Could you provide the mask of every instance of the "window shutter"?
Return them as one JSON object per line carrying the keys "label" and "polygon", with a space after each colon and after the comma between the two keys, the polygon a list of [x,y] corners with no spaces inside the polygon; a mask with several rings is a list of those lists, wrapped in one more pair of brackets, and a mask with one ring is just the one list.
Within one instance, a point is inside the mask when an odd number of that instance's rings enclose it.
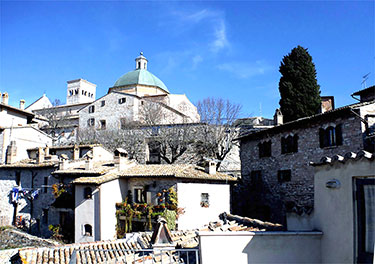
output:
{"label": "window shutter", "polygon": [[342,125],[340,124],[338,125],[337,125],[335,130],[336,136],[336,145],[342,145],[343,141],[342,134]]}
{"label": "window shutter", "polygon": [[319,129],[319,134],[320,148],[326,147],[324,145],[325,134],[325,130],[322,128]]}

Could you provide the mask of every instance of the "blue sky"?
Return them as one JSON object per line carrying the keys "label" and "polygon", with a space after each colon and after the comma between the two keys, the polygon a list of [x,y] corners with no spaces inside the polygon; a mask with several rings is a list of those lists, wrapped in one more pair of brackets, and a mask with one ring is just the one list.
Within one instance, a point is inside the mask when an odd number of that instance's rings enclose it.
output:
{"label": "blue sky", "polygon": [[298,45],[308,48],[316,66],[318,82],[321,87],[322,95],[335,95],[336,107],[354,102],[350,95],[361,88],[362,76],[371,71],[367,85],[375,84],[374,1],[321,1],[317,2],[301,1],[223,1],[185,2],[169,1],[157,2],[134,1],[130,2],[108,1],[82,1],[78,2],[56,1],[1,1],[0,91],[10,93],[10,103],[17,106],[20,99],[25,99],[28,105],[45,93],[52,100],[57,98],[64,102],[66,97],[66,81],[78,78],[83,78],[97,84],[97,98],[105,94],[118,78],[135,67],[134,59],[142,49],[149,62],[148,69],[166,84],[171,93],[185,93],[192,102],[211,96],[225,98],[242,105],[242,117],[261,115],[272,118],[279,101],[278,83],[280,78],[278,70],[282,58]]}

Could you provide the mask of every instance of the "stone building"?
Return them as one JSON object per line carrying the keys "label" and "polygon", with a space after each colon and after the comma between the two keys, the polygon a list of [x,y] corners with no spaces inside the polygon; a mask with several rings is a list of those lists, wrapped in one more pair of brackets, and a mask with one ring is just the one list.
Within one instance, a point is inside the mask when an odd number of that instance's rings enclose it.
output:
{"label": "stone building", "polygon": [[[375,101],[362,100],[361,102],[324,112],[316,115],[303,118],[240,137],[240,152],[242,181],[239,185],[234,211],[256,218],[283,223],[294,221],[301,215],[310,215],[313,209],[313,169],[308,165],[309,161],[319,160],[322,156],[342,155],[351,151],[356,152],[363,149],[374,152],[374,138],[371,132],[374,128],[375,120]],[[309,221],[305,217],[304,224],[309,225]]]}
{"label": "stone building", "polygon": [[58,177],[52,174],[56,169],[64,169],[81,164],[85,164],[87,157],[92,156],[93,162],[100,162],[113,159],[113,154],[107,151],[100,146],[94,145],[83,145],[79,146],[50,147],[30,149],[28,151],[29,158],[21,161],[15,162],[11,164],[0,165],[0,222],[1,226],[11,225],[22,226],[33,234],[45,237],[49,237],[52,233],[47,226],[51,225],[63,227],[60,231],[68,237],[73,238],[73,230],[69,228],[74,218],[74,201],[72,189],[69,186],[74,179],[74,174],[71,178],[67,177]]}

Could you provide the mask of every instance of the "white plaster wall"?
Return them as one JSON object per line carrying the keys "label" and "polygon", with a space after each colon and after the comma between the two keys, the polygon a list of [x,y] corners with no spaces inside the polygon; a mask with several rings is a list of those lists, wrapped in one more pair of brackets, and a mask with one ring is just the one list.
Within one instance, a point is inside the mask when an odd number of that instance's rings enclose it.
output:
{"label": "white plaster wall", "polygon": [[[177,183],[178,207],[185,208],[185,214],[181,215],[178,220],[178,229],[182,230],[187,229],[192,229],[197,228],[209,223],[211,221],[217,220],[220,214],[224,212],[230,212],[230,188],[228,184],[217,184],[195,183]],[[201,202],[201,193],[208,193],[210,205],[208,208],[201,207],[200,202]]]}
{"label": "white plaster wall", "polygon": [[27,123],[27,118],[25,115],[18,112],[7,109],[0,106],[0,109],[2,109],[2,111],[0,111],[0,126],[3,127],[7,127],[14,126],[12,127],[26,125]]}
{"label": "white plaster wall", "polygon": [[28,158],[27,149],[38,147],[52,146],[52,138],[43,132],[33,127],[29,126],[24,127],[15,127],[12,129],[8,128],[3,131],[0,135],[3,138],[0,140],[2,143],[1,147],[2,149],[0,159],[0,163],[4,163],[6,159],[6,150],[11,141],[16,141],[17,151],[17,155],[15,161],[19,161]]}
{"label": "white plaster wall", "polygon": [[313,220],[313,213],[312,213],[309,215],[305,214],[301,215],[299,215],[295,213],[288,213],[286,214],[287,220],[287,230],[292,231],[306,231],[313,230],[314,223]]}
{"label": "white plaster wall", "polygon": [[47,96],[44,95],[36,101],[31,104],[27,107],[26,106],[25,110],[32,111],[38,109],[40,109],[52,107],[52,104]]}
{"label": "white plaster wall", "polygon": [[112,155],[114,154],[108,151],[102,147],[101,146],[97,146],[92,148],[93,154],[93,160],[96,161],[101,161],[112,160],[114,156]]}
{"label": "white plaster wall", "polygon": [[[74,209],[75,216],[75,242],[88,242],[98,240],[100,240],[99,225],[99,217],[100,213],[99,209],[100,195],[99,189],[95,186],[91,185],[75,185],[75,211]],[[93,191],[92,199],[84,199],[84,187],[91,187]],[[84,225],[89,223],[92,227],[93,232],[93,236],[84,236]]]}
{"label": "white plaster wall", "polygon": [[[353,183],[355,177],[375,177],[375,162],[365,159],[358,161],[348,161],[343,164],[338,162],[332,166],[330,165],[316,167],[316,171],[314,179],[314,186],[315,190],[314,195],[314,228],[320,230],[324,233],[321,244],[322,248],[322,262],[325,263],[333,262],[338,263],[353,263],[355,259],[355,222],[353,192]],[[325,187],[327,180],[338,179],[341,184],[340,188],[334,189],[330,189]]]}
{"label": "white plaster wall", "polygon": [[233,263],[237,264],[260,263],[320,263],[320,242],[321,232],[315,232],[298,233],[292,232],[234,232],[230,233],[226,232],[199,232],[200,246],[200,251],[202,264],[209,264],[213,263],[224,264]]}
{"label": "white plaster wall", "polygon": [[123,185],[124,182],[121,182],[117,179],[103,184],[100,187],[100,198],[101,196],[100,203],[100,240],[116,239],[116,226],[117,222],[116,215],[116,208],[115,204],[121,202],[125,199],[126,193],[126,186]]}

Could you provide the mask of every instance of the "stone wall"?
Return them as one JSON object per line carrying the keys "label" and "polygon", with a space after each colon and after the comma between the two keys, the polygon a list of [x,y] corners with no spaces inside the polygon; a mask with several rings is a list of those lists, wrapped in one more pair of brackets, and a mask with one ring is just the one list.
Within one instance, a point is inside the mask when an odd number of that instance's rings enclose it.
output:
{"label": "stone wall", "polygon": [[[361,125],[361,120],[353,115],[330,119],[316,121],[303,126],[303,127],[290,129],[275,133],[262,133],[261,138],[248,139],[244,138],[241,142],[241,148],[240,152],[242,180],[236,189],[234,197],[235,205],[234,211],[239,214],[261,219],[266,220],[271,220],[280,223],[285,224],[285,211],[293,211],[299,214],[310,214],[313,207],[313,180],[314,170],[309,164],[310,161],[319,161],[322,156],[332,156],[336,154],[343,155],[350,151],[356,152],[363,149],[363,139]],[[320,148],[319,133],[319,128],[329,124],[342,124],[342,130],[343,144],[339,146]],[[290,134],[298,134],[298,153],[281,154],[281,138]],[[271,140],[271,157],[265,157],[259,158],[259,150],[258,143]],[[291,170],[291,180],[281,183],[278,180],[278,170]],[[251,178],[252,171],[260,171],[262,176]]]}
{"label": "stone wall", "polygon": [[[51,233],[47,226],[52,225],[56,225],[60,224],[60,212],[67,212],[72,215],[72,210],[68,208],[61,208],[61,206],[54,206],[53,204],[56,200],[52,191],[52,185],[58,183],[63,183],[68,184],[72,179],[59,179],[51,175],[51,172],[55,169],[52,167],[42,167],[40,168],[0,168],[0,215],[3,225],[11,225],[12,223],[14,212],[14,205],[11,201],[10,191],[17,186],[16,179],[16,172],[20,173],[20,185],[17,187],[27,190],[40,190],[39,195],[35,200],[31,201],[26,198],[20,198],[17,207],[17,216],[21,216],[28,230],[33,234],[44,237],[50,237]],[[45,181],[45,177],[48,178],[47,187],[43,187]]]}

